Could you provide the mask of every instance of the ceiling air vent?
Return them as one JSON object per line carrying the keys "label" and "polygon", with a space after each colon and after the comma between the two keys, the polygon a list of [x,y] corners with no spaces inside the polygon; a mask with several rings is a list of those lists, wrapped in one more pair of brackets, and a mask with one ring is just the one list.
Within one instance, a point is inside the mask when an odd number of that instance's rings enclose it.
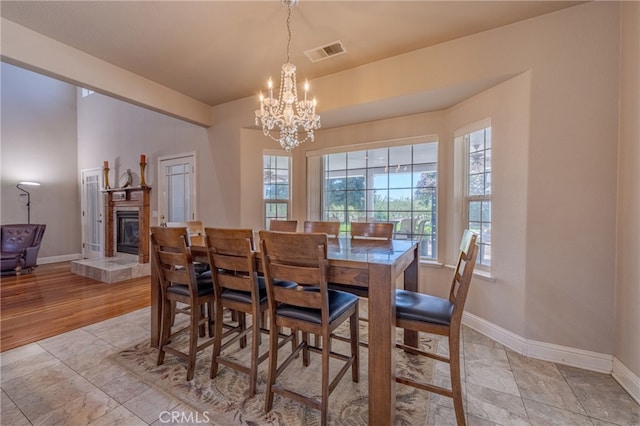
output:
{"label": "ceiling air vent", "polygon": [[313,62],[316,62],[322,60],[345,53],[346,53],[346,49],[341,41],[336,41],[321,47],[308,50],[304,52],[307,57]]}

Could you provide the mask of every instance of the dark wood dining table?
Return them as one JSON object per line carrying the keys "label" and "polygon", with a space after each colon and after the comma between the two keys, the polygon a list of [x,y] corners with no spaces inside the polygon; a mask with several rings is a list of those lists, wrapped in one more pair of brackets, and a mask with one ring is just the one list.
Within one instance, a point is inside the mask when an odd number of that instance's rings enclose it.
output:
{"label": "dark wood dining table", "polygon": [[[417,242],[405,240],[379,241],[373,240],[353,240],[349,238],[332,239],[328,249],[328,281],[353,287],[361,293],[365,291],[368,297],[369,339],[368,343],[369,363],[368,379],[369,383],[369,425],[393,425],[395,420],[395,345],[396,341],[395,320],[395,292],[397,279],[403,276],[404,289],[418,291],[419,252]],[[160,289],[157,275],[152,264],[151,295],[151,345],[157,348],[160,334]],[[194,261],[207,261],[206,248],[198,246],[191,246]],[[417,333],[405,331],[404,336],[405,343],[416,346],[418,338]]]}

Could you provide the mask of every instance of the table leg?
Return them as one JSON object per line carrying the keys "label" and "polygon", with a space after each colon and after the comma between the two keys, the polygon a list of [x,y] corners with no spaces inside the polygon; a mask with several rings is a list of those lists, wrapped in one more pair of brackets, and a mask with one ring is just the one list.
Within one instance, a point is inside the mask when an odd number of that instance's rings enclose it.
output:
{"label": "table leg", "polygon": [[150,260],[151,264],[151,272],[150,283],[151,287],[150,292],[151,296],[150,313],[150,346],[158,348],[160,339],[161,309],[161,294],[160,285],[158,281],[158,276],[155,270],[155,260],[153,255]]}
{"label": "table leg", "polygon": [[[415,292],[419,291],[418,281],[419,261],[419,246],[416,246],[414,250],[414,256],[413,260],[404,272],[404,289]],[[418,332],[410,330],[404,330],[404,344],[413,347],[418,347],[419,337]]]}
{"label": "table leg", "polygon": [[382,425],[386,426],[395,424],[395,361],[394,357],[395,341],[395,285],[392,274],[392,265],[369,264],[369,376],[369,425]]}

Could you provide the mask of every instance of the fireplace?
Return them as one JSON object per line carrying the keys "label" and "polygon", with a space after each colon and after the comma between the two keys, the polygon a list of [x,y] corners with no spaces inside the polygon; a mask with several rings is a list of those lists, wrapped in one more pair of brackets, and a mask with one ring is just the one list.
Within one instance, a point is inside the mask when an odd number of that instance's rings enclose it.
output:
{"label": "fireplace", "polygon": [[[139,214],[137,224],[131,225],[138,227],[130,230],[129,237],[134,236],[135,246],[139,248],[136,253],[140,264],[144,264],[149,263],[149,255],[150,251],[149,246],[150,240],[149,236],[150,202],[150,195],[151,187],[145,186],[140,187],[131,187],[115,189],[107,189],[103,190],[105,197],[105,213],[104,217],[105,247],[104,252],[106,257],[116,257],[116,250],[120,251],[117,244],[120,225],[117,221],[117,217],[116,212]],[[132,220],[130,217],[128,221]]]}
{"label": "fireplace", "polygon": [[121,210],[116,212],[116,251],[119,252],[133,254],[137,255],[139,250],[139,211],[134,211]]}

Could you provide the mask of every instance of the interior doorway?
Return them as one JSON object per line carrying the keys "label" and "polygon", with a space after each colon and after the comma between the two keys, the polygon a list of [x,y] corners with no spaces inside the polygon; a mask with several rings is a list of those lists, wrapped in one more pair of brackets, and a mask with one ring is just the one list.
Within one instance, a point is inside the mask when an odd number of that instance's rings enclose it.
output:
{"label": "interior doorway", "polygon": [[159,196],[158,201],[158,210],[161,225],[170,222],[185,222],[196,219],[196,190],[195,173],[196,162],[195,153],[187,153],[172,156],[162,157],[158,159],[158,192]]}
{"label": "interior doorway", "polygon": [[101,168],[81,170],[81,202],[82,234],[83,238],[82,245],[82,254],[83,258],[91,259],[104,257],[104,225],[103,221],[104,207],[103,195],[101,191],[103,187],[103,173]]}

